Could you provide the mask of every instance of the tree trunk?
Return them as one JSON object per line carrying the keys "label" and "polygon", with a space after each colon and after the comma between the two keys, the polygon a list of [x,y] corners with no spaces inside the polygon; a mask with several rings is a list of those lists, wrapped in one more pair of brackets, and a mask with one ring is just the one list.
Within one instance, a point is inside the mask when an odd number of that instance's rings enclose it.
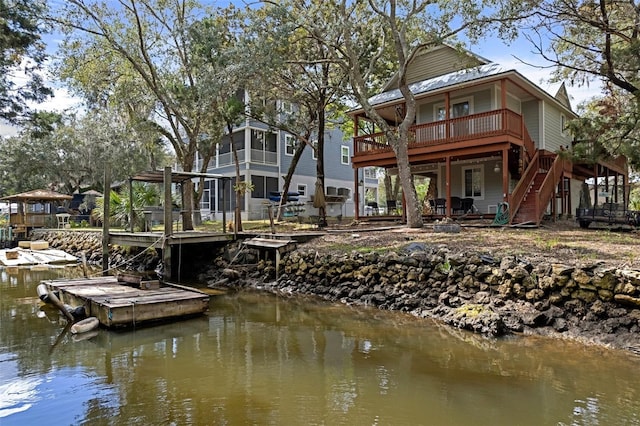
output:
{"label": "tree trunk", "polygon": [[238,155],[236,147],[231,136],[231,144],[233,155],[236,175],[235,190],[236,200],[234,212],[234,233],[242,231],[241,214],[241,204],[243,192],[243,186],[240,179],[240,169]]}
{"label": "tree trunk", "polygon": [[190,179],[183,182],[181,190],[182,190],[182,197],[184,201],[184,205],[182,207],[183,213],[182,211],[183,230],[194,230],[193,220],[194,202],[194,196],[193,183]]}
{"label": "tree trunk", "polygon": [[413,180],[410,165],[408,159],[408,143],[399,143],[400,140],[407,140],[407,136],[402,134],[402,130],[398,136],[392,131],[387,131],[387,137],[391,142],[396,155],[398,167],[398,178],[402,187],[405,201],[405,212],[407,220],[407,226],[411,228],[423,228],[423,221],[417,193]]}
{"label": "tree trunk", "polygon": [[[287,194],[289,191],[291,180],[301,156],[305,149],[306,143],[299,141],[293,156],[286,175],[284,180],[281,201],[280,201],[277,213],[277,221],[282,220],[282,207],[284,202],[286,202]],[[310,135],[306,135],[307,139]]]}

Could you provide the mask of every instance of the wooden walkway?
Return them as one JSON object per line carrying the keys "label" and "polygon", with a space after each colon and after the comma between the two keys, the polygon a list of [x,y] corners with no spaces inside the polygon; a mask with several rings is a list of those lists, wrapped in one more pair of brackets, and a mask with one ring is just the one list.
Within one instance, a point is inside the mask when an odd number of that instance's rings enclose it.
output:
{"label": "wooden walkway", "polygon": [[101,325],[109,328],[135,326],[145,322],[166,320],[195,315],[204,313],[208,309],[209,301],[209,295],[185,287],[168,285],[153,289],[140,289],[118,282],[117,277],[96,277],[98,278],[53,280],[41,281],[52,291],[58,291],[60,300],[64,303],[75,307],[84,305],[87,316],[93,316],[99,319]]}

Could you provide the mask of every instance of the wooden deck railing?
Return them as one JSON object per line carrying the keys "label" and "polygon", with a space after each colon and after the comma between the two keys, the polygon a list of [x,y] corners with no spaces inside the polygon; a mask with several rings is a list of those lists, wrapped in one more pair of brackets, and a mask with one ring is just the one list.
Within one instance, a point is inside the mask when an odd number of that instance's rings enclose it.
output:
{"label": "wooden deck railing", "polygon": [[566,159],[559,155],[552,156],[550,155],[546,155],[541,158],[547,172],[546,176],[536,194],[536,222],[539,223],[544,213],[544,209],[551,199],[552,195],[553,195],[562,175]]}
{"label": "wooden deck railing", "polygon": [[[414,147],[429,146],[502,135],[509,135],[523,140],[527,151],[534,152],[533,143],[527,132],[520,115],[508,109],[501,109],[462,117],[417,125],[411,127],[410,132],[412,141],[409,145],[410,148]],[[373,134],[354,137],[354,155],[364,155],[377,152],[391,151],[383,132]]]}

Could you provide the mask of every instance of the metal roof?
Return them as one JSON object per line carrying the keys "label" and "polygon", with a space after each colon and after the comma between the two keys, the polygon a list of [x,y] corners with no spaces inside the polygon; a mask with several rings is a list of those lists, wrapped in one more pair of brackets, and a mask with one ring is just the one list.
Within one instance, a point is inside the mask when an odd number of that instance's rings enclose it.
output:
{"label": "metal roof", "polygon": [[[180,183],[190,179],[203,177],[207,178],[220,179],[226,178],[220,174],[188,172],[179,172],[171,171],[171,177],[172,183]],[[153,170],[139,173],[129,178],[133,181],[139,181],[156,183],[160,183],[164,182],[164,170]]]}
{"label": "metal roof", "polygon": [[[514,70],[505,68],[496,62],[476,67],[450,73],[440,76],[410,84],[409,88],[414,95],[420,94],[467,82],[500,74]],[[369,99],[370,105],[378,105],[397,100],[405,99],[399,89],[395,89],[390,91],[375,95]]]}

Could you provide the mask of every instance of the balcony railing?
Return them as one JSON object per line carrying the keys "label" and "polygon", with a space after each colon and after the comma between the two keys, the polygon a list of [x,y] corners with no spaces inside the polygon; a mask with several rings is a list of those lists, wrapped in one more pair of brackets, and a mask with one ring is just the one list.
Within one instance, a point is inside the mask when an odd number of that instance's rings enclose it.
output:
{"label": "balcony railing", "polygon": [[[428,146],[433,146],[450,143],[491,137],[508,135],[524,141],[527,135],[521,115],[507,109],[503,109],[445,120],[417,125],[410,127],[410,148]],[[373,134],[354,137],[354,155],[364,155],[372,153],[390,151],[390,147],[383,132]]]}

